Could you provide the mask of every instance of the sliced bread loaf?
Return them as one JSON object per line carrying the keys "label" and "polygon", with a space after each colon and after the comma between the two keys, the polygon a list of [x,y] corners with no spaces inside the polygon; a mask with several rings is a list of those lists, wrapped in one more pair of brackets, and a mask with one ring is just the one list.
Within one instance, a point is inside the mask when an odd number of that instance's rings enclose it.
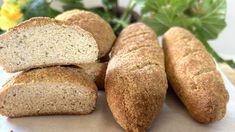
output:
{"label": "sliced bread loaf", "polygon": [[80,27],[89,32],[93,35],[98,45],[99,51],[99,58],[100,58],[106,55],[110,50],[116,38],[116,37],[110,25],[104,20],[99,16],[91,12],[87,11],[79,10],[76,9],[74,10],[67,11],[57,16],[55,19],[65,21],[71,24],[80,26]]}
{"label": "sliced bread loaf", "polygon": [[104,88],[104,83],[106,72],[108,62],[105,62],[99,63],[98,62],[96,63],[87,64],[79,65],[89,76],[92,80],[94,80],[99,90],[103,90]]}
{"label": "sliced bread loaf", "polygon": [[13,72],[30,69],[31,68],[41,67],[55,65],[65,65],[76,64],[96,62],[98,55],[98,48],[95,40],[90,33],[80,28],[79,26],[67,24],[64,22],[48,18],[33,18],[27,21],[26,21],[11,29],[4,34],[0,36],[0,64],[5,70],[9,72]]}
{"label": "sliced bread loaf", "polygon": [[77,68],[65,67],[51,67],[39,69],[35,69],[25,72],[23,72],[12,78],[6,83],[0,91],[0,114],[4,116],[11,117],[17,117],[37,115],[43,115],[66,114],[87,114],[93,111],[95,107],[97,96],[97,88],[94,82],[90,80],[87,74],[82,70]]}

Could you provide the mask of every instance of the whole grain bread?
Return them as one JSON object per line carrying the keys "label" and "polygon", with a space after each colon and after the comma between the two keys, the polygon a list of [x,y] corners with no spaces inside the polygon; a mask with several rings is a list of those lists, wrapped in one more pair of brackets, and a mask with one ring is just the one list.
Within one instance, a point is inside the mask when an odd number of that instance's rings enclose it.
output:
{"label": "whole grain bread", "polygon": [[107,67],[108,63],[109,62],[101,62],[103,63],[98,62],[97,63],[93,63],[87,64],[79,65],[89,76],[92,80],[94,80],[99,90],[104,90],[104,83],[106,72]]}
{"label": "whole grain bread", "polygon": [[99,58],[100,58],[106,55],[110,50],[116,38],[116,37],[110,25],[103,19],[99,16],[94,13],[87,11],[75,9],[73,10],[71,10],[64,12],[56,17],[55,19],[65,21],[71,24],[80,26],[80,27],[89,32],[93,35],[98,45],[99,51]]}
{"label": "whole grain bread", "polygon": [[11,29],[4,34],[0,36],[0,64],[6,71],[11,72],[15,72],[23,70],[27,70],[32,68],[49,66],[56,65],[69,65],[73,64],[75,65],[94,62],[98,59],[98,47],[96,42],[92,35],[88,32],[82,29],[78,25],[73,25],[53,19],[49,18],[33,18],[26,21]]}
{"label": "whole grain bread", "polygon": [[[105,80],[105,90],[109,107],[115,119],[119,124],[122,127],[127,131],[140,132],[144,131],[150,127],[155,117],[159,113],[164,101],[167,89],[167,83],[166,74],[164,68],[164,59],[163,52],[158,43],[156,38],[156,34],[148,27],[142,23],[136,23],[129,26],[122,31],[112,51],[112,57],[108,64]],[[143,34],[147,33],[146,38],[142,40]],[[133,31],[138,31],[138,34],[133,33]],[[130,37],[131,41],[129,41],[127,35]],[[131,33],[134,35],[129,35]],[[125,38],[125,41],[122,39]]]}
{"label": "whole grain bread", "polygon": [[4,116],[11,117],[17,117],[39,115],[44,115],[67,114],[87,114],[93,111],[95,107],[97,98],[97,88],[94,82],[90,80],[87,74],[83,70],[76,68],[64,67],[51,67],[39,69],[34,69],[29,71],[23,72],[10,79],[3,87],[0,91],[0,114]]}
{"label": "whole grain bread", "polygon": [[118,53],[116,52],[121,52],[124,48],[124,51],[127,47],[128,49],[130,48],[129,45],[137,46],[144,46],[143,43],[146,45],[148,45],[152,43],[153,42],[144,42],[147,41],[154,41],[154,43],[153,43],[154,45],[159,47],[159,46],[158,42],[155,41],[157,38],[157,37],[153,30],[149,27],[144,25],[145,24],[140,23],[136,23],[133,25],[129,25],[128,28],[123,29],[123,30],[119,35],[115,43],[115,45],[112,49],[111,55],[113,56],[114,55]]}
{"label": "whole grain bread", "polygon": [[212,58],[206,50],[202,43],[191,33],[185,29],[178,27],[173,27],[166,32],[163,39],[164,47],[166,69],[168,78],[175,92],[181,100],[193,118],[199,122],[204,123],[209,123],[223,118],[225,114],[226,110],[226,105],[228,101],[229,97],[227,90],[225,88],[223,81],[219,72],[217,71],[216,66]]}

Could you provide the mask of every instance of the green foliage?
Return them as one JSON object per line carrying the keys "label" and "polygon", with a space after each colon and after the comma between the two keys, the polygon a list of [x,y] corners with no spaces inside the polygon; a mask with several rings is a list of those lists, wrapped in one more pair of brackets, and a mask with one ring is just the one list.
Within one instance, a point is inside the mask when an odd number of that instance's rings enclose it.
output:
{"label": "green foliage", "polygon": [[58,0],[63,3],[63,9],[64,11],[74,9],[85,9],[85,7],[81,0]]}
{"label": "green foliage", "polygon": [[33,17],[41,17],[39,16],[46,17],[54,17],[60,13],[60,12],[55,10],[50,7],[51,1],[47,0],[32,0],[32,1],[28,3],[26,7],[23,12],[24,12],[24,18],[25,20],[29,19]]}
{"label": "green foliage", "polygon": [[141,14],[141,21],[142,21],[154,29],[158,35],[162,35],[170,28],[174,26],[178,26],[183,27],[189,30],[195,34],[202,42],[207,49],[215,59],[219,62],[226,63],[235,69],[235,63],[231,60],[225,60],[218,55],[208,43],[207,41],[211,39],[216,39],[221,31],[225,28],[226,24],[225,20],[226,10],[226,0],[146,0],[142,9]]}
{"label": "green foliage", "polygon": [[160,35],[167,31],[170,27],[175,26],[180,26],[186,28],[190,30],[197,36],[204,36],[206,40],[213,39],[217,38],[219,33],[223,30],[226,25],[225,21],[226,5],[226,0],[203,0],[205,1],[199,0],[146,0],[144,7],[142,11],[142,21],[149,25]]}
{"label": "green foliage", "polygon": [[0,34],[4,33],[4,31],[2,30],[0,30]]}
{"label": "green foliage", "polygon": [[102,0],[103,5],[105,9],[110,10],[112,11],[115,7],[116,9],[117,3],[119,1],[115,0]]}

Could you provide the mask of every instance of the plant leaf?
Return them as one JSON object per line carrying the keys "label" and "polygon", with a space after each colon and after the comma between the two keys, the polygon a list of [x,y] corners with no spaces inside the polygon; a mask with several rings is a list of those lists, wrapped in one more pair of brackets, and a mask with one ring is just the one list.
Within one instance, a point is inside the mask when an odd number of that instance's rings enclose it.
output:
{"label": "plant leaf", "polygon": [[111,23],[112,19],[109,12],[104,11],[104,9],[102,8],[98,8],[100,7],[96,8],[97,7],[93,8],[87,9],[90,11],[97,14],[108,22]]}
{"label": "plant leaf", "polygon": [[180,26],[188,29],[192,31],[196,36],[203,35],[206,40],[213,39],[217,38],[219,33],[223,30],[226,25],[225,21],[226,7],[226,0],[203,0],[205,1],[199,0],[146,0],[146,1],[142,10],[141,16],[141,20],[145,23],[150,26],[160,35],[161,35],[171,27],[174,26]]}
{"label": "plant leaf", "polygon": [[219,33],[225,28],[226,24],[225,20],[226,8],[226,0],[207,0],[202,2],[198,0],[197,0],[193,2],[191,8],[190,6],[191,11],[190,16],[191,14],[194,18],[195,17],[199,18],[200,22],[195,23],[195,27],[198,27],[192,32],[195,32],[197,36],[198,32],[199,33],[204,36],[206,40],[213,39],[217,38]]}
{"label": "plant leaf", "polygon": [[23,11],[24,13],[24,18],[25,20],[29,19],[33,17],[41,17],[39,16],[46,17],[54,17],[60,13],[60,12],[55,10],[50,7],[50,2],[46,0],[31,0],[33,1],[29,2]]}
{"label": "plant leaf", "polygon": [[116,0],[102,0],[102,2],[104,6],[107,10],[111,10],[115,7],[113,6],[117,6],[117,2],[119,1]]}
{"label": "plant leaf", "polygon": [[82,1],[83,0],[58,0],[64,4],[63,6],[63,10],[65,11],[73,9],[85,9],[85,7]]}
{"label": "plant leaf", "polygon": [[0,34],[2,34],[6,31],[1,30],[0,29]]}

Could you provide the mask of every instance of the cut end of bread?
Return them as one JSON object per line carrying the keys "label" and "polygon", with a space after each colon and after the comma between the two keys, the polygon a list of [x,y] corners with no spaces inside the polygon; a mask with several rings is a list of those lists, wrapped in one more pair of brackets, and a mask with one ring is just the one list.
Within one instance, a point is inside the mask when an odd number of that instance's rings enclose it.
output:
{"label": "cut end of bread", "polygon": [[49,18],[32,18],[11,29],[4,34],[0,36],[0,53],[1,57],[0,60],[0,64],[6,71],[10,72],[14,72],[39,67],[49,66],[56,65],[66,65],[75,64],[88,63],[95,62],[98,57],[98,47],[96,42],[92,35],[88,32],[75,25],[70,25],[60,21]]}
{"label": "cut end of bread", "polygon": [[96,104],[97,96],[97,89],[94,83],[86,77],[86,74],[74,68],[64,67],[53,67],[49,68],[37,69],[20,74],[9,81],[0,92],[0,114],[4,116],[11,117],[18,117],[38,115],[76,114],[77,115],[83,114],[87,114],[91,113],[94,109]]}

